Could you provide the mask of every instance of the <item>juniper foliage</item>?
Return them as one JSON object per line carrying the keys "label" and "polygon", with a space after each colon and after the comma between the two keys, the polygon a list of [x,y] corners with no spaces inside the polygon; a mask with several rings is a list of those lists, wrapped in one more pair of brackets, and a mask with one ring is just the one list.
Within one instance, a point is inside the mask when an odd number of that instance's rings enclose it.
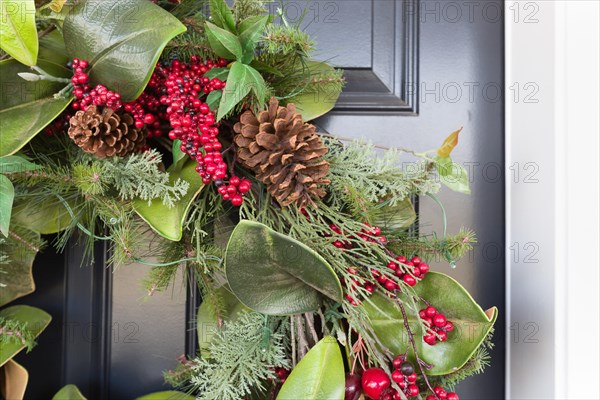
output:
{"label": "juniper foliage", "polygon": [[32,332],[28,328],[27,323],[15,320],[10,318],[0,317],[0,347],[10,344],[17,344],[25,346],[27,353],[36,345],[35,337]]}

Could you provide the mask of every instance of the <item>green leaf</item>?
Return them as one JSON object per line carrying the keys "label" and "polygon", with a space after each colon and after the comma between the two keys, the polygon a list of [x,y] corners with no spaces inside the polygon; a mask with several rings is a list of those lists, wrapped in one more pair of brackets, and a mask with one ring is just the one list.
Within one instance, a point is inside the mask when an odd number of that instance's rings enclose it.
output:
{"label": "green leaf", "polygon": [[100,1],[86,0],[75,6],[65,19],[63,26],[63,32],[66,46],[72,58],[86,59],[90,64],[90,81],[92,86],[100,83],[120,93],[124,102],[135,100],[143,91],[149,80],[163,49],[172,38],[186,31],[186,27],[167,11],[147,0],[106,0]]}
{"label": "green leaf", "polygon": [[208,296],[204,297],[202,303],[198,309],[196,322],[199,346],[202,357],[206,358],[210,357],[210,344],[218,328],[225,321],[233,322],[241,312],[252,311],[242,304],[231,292],[229,287],[226,285],[216,290],[215,296],[218,296],[220,304],[216,304],[214,296]]}
{"label": "green leaf", "polygon": [[86,400],[86,399],[77,387],[77,386],[70,384],[65,386],[56,393],[52,399],[53,400]]}
{"label": "green leaf", "polygon": [[261,74],[256,70],[250,66],[246,65],[246,68],[248,72],[248,82],[251,86],[252,90],[256,96],[259,101],[263,101],[265,98],[266,88],[266,84]]}
{"label": "green leaf", "polygon": [[237,61],[232,64],[229,76],[224,89],[218,109],[218,113],[217,120],[221,120],[225,116],[239,103],[243,100],[250,91],[253,85],[250,83],[253,78],[249,77],[250,71],[248,66],[238,61]]}
{"label": "green leaf", "polygon": [[[48,325],[52,319],[50,315],[41,309],[24,305],[17,305],[0,310],[0,317],[13,320],[27,324],[27,330],[36,338]],[[4,365],[9,360],[13,358],[18,353],[25,348],[25,345],[17,341],[5,343],[0,347],[0,366]]]}
{"label": "green leaf", "polygon": [[217,55],[226,59],[242,59],[242,48],[238,37],[232,33],[221,28],[209,22],[206,22],[206,31],[208,39],[212,49],[214,50]]}
{"label": "green leaf", "polygon": [[[54,99],[52,96],[64,87],[64,83],[45,81],[27,82],[17,75],[23,72],[32,72],[29,68],[12,59],[0,62],[0,116],[2,135],[0,142],[0,157],[13,154],[19,150],[26,144],[39,132],[56,118],[70,103],[72,99]],[[37,64],[47,72],[58,77],[67,77],[71,74],[66,68],[40,59]]]}
{"label": "green leaf", "polygon": [[248,64],[253,60],[255,53],[255,47],[263,33],[268,19],[267,15],[262,16],[257,16],[248,18],[240,24],[240,31],[239,40],[242,46],[242,53],[243,53],[241,61],[246,64]]}
{"label": "green leaf", "polygon": [[162,392],[157,392],[145,395],[136,399],[137,400],[195,400],[196,398],[187,394],[181,392],[173,391],[160,391]]}
{"label": "green leaf", "polygon": [[173,141],[172,150],[173,160],[173,164],[177,164],[180,161],[187,157],[187,154],[181,151],[181,147],[182,141],[180,140],[175,140]]}
{"label": "green leaf", "polygon": [[234,294],[243,304],[256,311],[270,315],[288,315],[309,312],[318,309],[326,297],[341,302],[343,297],[342,287],[338,278],[327,262],[317,253],[302,243],[274,231],[261,223],[243,220],[235,228],[228,242],[225,258],[227,280]]}
{"label": "green leaf", "polygon": [[0,174],[17,173],[35,170],[42,168],[41,166],[35,164],[30,162],[24,158],[19,156],[6,156],[4,157],[0,157]]}
{"label": "green leaf", "polygon": [[4,175],[0,175],[0,233],[6,237],[8,237],[14,197],[14,188],[10,180]]}
{"label": "green leaf", "polygon": [[0,245],[0,251],[8,256],[8,263],[0,267],[6,273],[0,275],[0,281],[7,286],[0,289],[0,306],[31,293],[35,290],[35,285],[32,273],[32,267],[37,251],[25,244],[31,240],[39,242],[40,238],[40,234],[22,228],[14,225],[13,231],[26,242],[21,242],[14,240],[6,241]]}
{"label": "green leaf", "polygon": [[375,206],[368,210],[368,214],[369,220],[372,225],[380,227],[386,230],[400,230],[409,228],[415,221],[417,216],[414,208],[409,198],[404,199],[393,206]]}
{"label": "green leaf", "polygon": [[464,167],[458,163],[454,163],[450,157],[443,157],[435,156],[436,163],[436,167],[439,173],[441,183],[445,185],[454,191],[466,194],[470,194],[469,179],[468,173]]}
{"label": "green leaf", "polygon": [[210,79],[217,78],[223,81],[227,80],[227,79],[229,72],[229,68],[212,68],[204,74],[204,76]]}
{"label": "green leaf", "polygon": [[[428,301],[444,314],[455,325],[455,329],[449,333],[447,341],[431,346],[422,341],[423,333],[418,314],[407,307],[411,300],[407,298],[403,298],[410,327],[414,334],[417,350],[421,358],[428,363],[433,365],[432,369],[427,371],[427,375],[442,375],[450,373],[464,366],[473,355],[490,331],[497,317],[497,309],[494,307],[485,312],[481,308],[458,282],[446,275],[430,271],[425,278],[414,287],[417,294]],[[408,341],[408,336],[404,326],[403,317],[395,300],[378,293],[362,302],[375,333],[381,342],[394,354],[401,354],[405,352]],[[409,355],[414,359],[414,355],[410,349]],[[420,308],[426,308],[423,303]]]}
{"label": "green leaf", "polygon": [[[334,88],[330,85],[326,85],[322,87],[318,87],[316,91],[311,91],[306,93],[302,93],[296,96],[287,99],[287,103],[295,103],[299,113],[301,113],[304,121],[310,121],[319,117],[327,113],[333,109],[341,93],[341,89]],[[325,74],[330,74],[334,71],[333,67],[323,62],[311,61],[307,62],[310,80]]]}
{"label": "green leaf", "polygon": [[183,232],[183,224],[192,203],[203,187],[202,181],[195,169],[197,164],[194,160],[189,159],[182,166],[182,163],[174,164],[167,170],[170,174],[170,181],[172,185],[179,178],[188,182],[189,186],[188,192],[176,203],[175,207],[170,208],[163,204],[160,199],[155,199],[149,206],[147,201],[139,199],[134,200],[133,207],[140,217],[149,224],[152,229],[165,238],[173,241],[177,241],[181,240]]}
{"label": "green leaf", "polygon": [[69,56],[67,52],[62,34],[57,30],[55,30],[40,38],[39,58],[63,66],[67,64],[69,60]]}
{"label": "green leaf", "polygon": [[212,111],[217,109],[222,98],[223,93],[224,92],[219,90],[216,90],[212,91],[208,94],[206,102],[209,107]]}
{"label": "green leaf", "polygon": [[232,11],[224,0],[210,0],[209,6],[212,20],[214,21],[215,25],[230,32],[235,34],[236,32],[235,20]]}
{"label": "green leaf", "polygon": [[336,339],[330,336],[326,336],[309,351],[300,361],[287,378],[278,395],[276,400],[339,400],[344,399],[345,383],[344,364],[338,343]]}
{"label": "green leaf", "polygon": [[[60,200],[53,196],[47,199],[43,204],[35,203],[24,199],[15,204],[13,211],[13,222],[21,226],[44,235],[57,233],[62,231],[69,227],[72,218],[68,211]],[[74,208],[74,204],[70,204],[70,208]]]}
{"label": "green leaf", "polygon": [[0,1],[0,48],[23,64],[30,66],[36,66],[38,54],[38,37],[35,18],[36,11],[34,0],[18,0],[4,1]]}

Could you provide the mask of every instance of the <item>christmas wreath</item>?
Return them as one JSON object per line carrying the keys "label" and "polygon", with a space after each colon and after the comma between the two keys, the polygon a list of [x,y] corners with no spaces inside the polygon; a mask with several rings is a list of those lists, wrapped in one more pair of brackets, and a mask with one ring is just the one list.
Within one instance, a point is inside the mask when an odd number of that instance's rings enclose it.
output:
{"label": "christmas wreath", "polygon": [[[496,309],[483,310],[456,280],[429,269],[434,258],[454,265],[475,243],[474,233],[464,228],[455,234],[419,235],[414,204],[420,196],[435,197],[442,183],[456,191],[469,192],[466,172],[449,158],[460,131],[452,133],[438,150],[420,153],[398,148],[381,151],[366,141],[352,141],[320,132],[310,121],[331,111],[344,85],[343,72],[310,58],[315,42],[296,24],[288,22],[282,10],[268,16],[262,0],[236,0],[231,8],[222,0],[193,1],[103,0],[2,1],[0,82],[1,86],[0,195],[1,264],[0,335],[4,398],[20,398],[24,394],[23,370],[12,358],[24,348],[30,350],[51,317],[39,308],[4,305],[33,291],[31,268],[35,256],[44,245],[43,235],[57,233],[54,244],[59,251],[70,241],[78,241],[91,253],[94,241],[109,241],[112,267],[142,262],[154,266],[144,283],[150,295],[168,288],[181,270],[196,283],[203,297],[197,316],[199,352],[177,362],[164,378],[180,392],[166,392],[163,398],[236,399],[399,399],[456,400],[455,384],[487,366]],[[69,398],[83,398],[76,388],[67,385],[62,392]],[[401,155],[414,160],[400,168]]]}

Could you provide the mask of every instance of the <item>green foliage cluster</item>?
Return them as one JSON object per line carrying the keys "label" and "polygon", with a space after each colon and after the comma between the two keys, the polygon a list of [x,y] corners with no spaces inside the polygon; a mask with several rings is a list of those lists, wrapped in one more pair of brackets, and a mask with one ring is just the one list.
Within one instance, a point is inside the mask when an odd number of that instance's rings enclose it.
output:
{"label": "green foliage cluster", "polygon": [[260,394],[264,392],[267,379],[276,377],[273,368],[278,367],[289,367],[289,361],[286,355],[287,348],[288,326],[286,322],[279,318],[269,318],[257,313],[244,313],[234,322],[226,322],[223,328],[218,331],[210,347],[210,358],[197,358],[193,360],[192,368],[194,375],[191,380],[192,389],[196,390],[200,393],[198,398],[205,400],[219,399],[226,400],[237,400],[253,394]]}
{"label": "green foliage cluster", "polygon": [[0,346],[11,344],[17,344],[25,346],[27,352],[31,351],[36,344],[35,336],[30,331],[27,326],[27,322],[23,322],[0,316]]}

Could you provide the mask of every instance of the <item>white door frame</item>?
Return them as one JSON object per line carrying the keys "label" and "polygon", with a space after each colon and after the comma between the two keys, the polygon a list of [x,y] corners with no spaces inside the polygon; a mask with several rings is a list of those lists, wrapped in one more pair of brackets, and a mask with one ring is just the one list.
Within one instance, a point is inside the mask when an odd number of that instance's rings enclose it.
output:
{"label": "white door frame", "polygon": [[600,399],[598,384],[599,368],[599,349],[598,242],[599,123],[598,64],[600,43],[598,1],[572,0],[511,1],[505,3],[506,138],[507,314],[507,371],[506,396],[510,399]]}

